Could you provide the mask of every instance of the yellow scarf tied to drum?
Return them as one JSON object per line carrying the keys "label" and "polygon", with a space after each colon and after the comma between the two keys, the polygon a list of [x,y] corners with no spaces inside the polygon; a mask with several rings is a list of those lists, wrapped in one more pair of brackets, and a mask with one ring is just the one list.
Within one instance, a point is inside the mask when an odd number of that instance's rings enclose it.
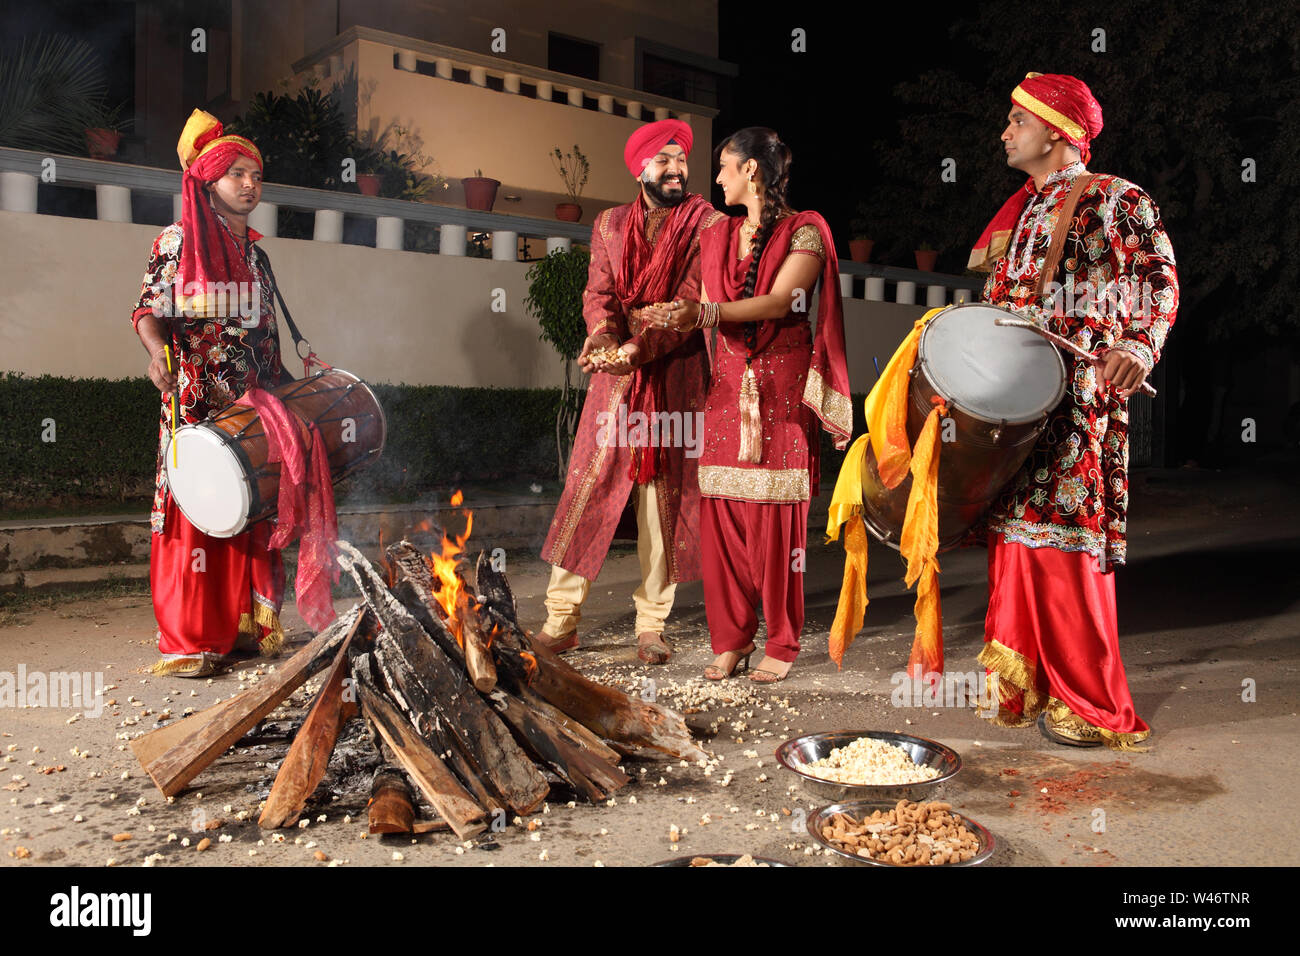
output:
{"label": "yellow scarf tied to drum", "polygon": [[896,351],[865,401],[867,433],[854,441],[843,462],[832,497],[827,528],[827,542],[836,540],[844,527],[845,565],[841,593],[830,635],[830,656],[841,669],[844,653],[862,627],[868,602],[866,580],[868,564],[867,537],[861,515],[863,490],[860,476],[869,443],[877,463],[877,470],[886,487],[895,488],[910,472],[913,476],[899,549],[907,562],[906,587],[918,584],[914,612],[918,623],[907,669],[913,677],[943,670],[942,621],[938,585],[937,477],[939,458],[939,420],[947,415],[946,405],[939,401],[929,414],[914,449],[910,444],[907,433],[910,374],[918,355],[920,335],[926,324],[943,309],[935,308],[923,315]]}

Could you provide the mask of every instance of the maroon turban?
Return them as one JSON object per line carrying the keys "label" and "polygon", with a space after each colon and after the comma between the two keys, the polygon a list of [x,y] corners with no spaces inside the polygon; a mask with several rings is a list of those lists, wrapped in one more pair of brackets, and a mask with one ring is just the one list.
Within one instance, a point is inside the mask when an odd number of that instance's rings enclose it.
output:
{"label": "maroon turban", "polygon": [[1011,94],[1012,101],[1028,110],[1078,148],[1085,163],[1090,160],[1090,141],[1102,131],[1103,123],[1101,107],[1085,83],[1070,75],[1029,73]]}
{"label": "maroon turban", "polygon": [[678,119],[669,119],[646,124],[634,131],[627,141],[624,152],[625,163],[632,176],[639,179],[649,161],[671,142],[679,144],[688,155],[693,142],[693,133],[690,125]]}

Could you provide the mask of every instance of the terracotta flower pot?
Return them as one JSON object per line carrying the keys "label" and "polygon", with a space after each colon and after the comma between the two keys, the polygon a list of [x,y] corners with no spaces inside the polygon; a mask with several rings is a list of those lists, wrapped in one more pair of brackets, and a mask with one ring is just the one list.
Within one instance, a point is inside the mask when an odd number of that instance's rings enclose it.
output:
{"label": "terracotta flower pot", "polygon": [[93,128],[85,131],[88,152],[91,158],[102,159],[112,157],[117,153],[122,137],[121,132],[100,128]]}
{"label": "terracotta flower pot", "polygon": [[570,202],[556,204],[555,211],[556,218],[562,221],[571,222],[579,222],[582,215],[582,208],[579,204]]}
{"label": "terracotta flower pot", "polygon": [[864,263],[868,261],[873,247],[873,240],[860,238],[855,238],[850,240],[850,251],[851,261]]}
{"label": "terracotta flower pot", "polygon": [[361,173],[357,175],[357,185],[360,193],[367,196],[378,197],[383,179],[382,174],[370,173]]}
{"label": "terracotta flower pot", "polygon": [[938,250],[916,250],[914,253],[918,270],[924,272],[933,272],[936,266],[938,255]]}
{"label": "terracotta flower pot", "polygon": [[492,211],[500,181],[485,177],[469,177],[461,180],[464,189],[467,208],[482,211]]}

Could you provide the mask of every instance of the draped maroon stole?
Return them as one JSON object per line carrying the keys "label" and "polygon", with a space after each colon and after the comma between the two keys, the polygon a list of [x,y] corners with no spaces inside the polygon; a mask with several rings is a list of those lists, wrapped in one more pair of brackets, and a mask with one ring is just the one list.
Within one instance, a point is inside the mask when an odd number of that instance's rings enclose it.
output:
{"label": "draped maroon stole", "polygon": [[[182,296],[187,301],[192,296],[204,297],[215,284],[234,282],[242,289],[254,288],[254,277],[241,251],[226,229],[222,228],[204,188],[205,184],[221,179],[239,156],[248,156],[261,164],[261,159],[238,143],[233,141],[220,143],[194,161],[184,172],[182,186],[182,239],[179,274]],[[250,241],[260,240],[262,235],[249,227],[248,234]],[[203,317],[230,317],[238,313],[233,310],[230,316],[203,315]],[[239,299],[233,298],[231,308],[237,308]]]}
{"label": "draped maroon stole", "polygon": [[280,462],[280,474],[275,531],[268,544],[271,549],[282,549],[296,537],[301,536],[295,588],[298,609],[309,626],[320,632],[335,618],[331,597],[331,583],[337,581],[339,570],[335,562],[337,527],[332,481],[325,443],[315,424],[302,422],[274,394],[258,388],[248,389],[239,401],[257,410],[266,435],[269,462]]}
{"label": "draped maroon stole", "polygon": [[[625,223],[623,238],[623,256],[614,276],[614,290],[628,316],[634,308],[668,300],[684,281],[690,243],[694,240],[701,218],[714,210],[711,204],[698,194],[689,194],[682,203],[672,209],[659,228],[653,247],[646,239],[645,230],[647,212],[644,199],[639,197]],[[629,408],[645,408],[649,420],[653,420],[653,412],[664,404],[658,390],[663,386],[645,365],[634,371],[628,397]],[[657,448],[648,449],[632,448],[630,476],[637,483],[648,483],[658,473]]]}
{"label": "draped maroon stole", "polygon": [[[806,388],[802,400],[816,415],[824,428],[832,434],[837,450],[846,447],[851,435],[851,422],[830,414],[832,406],[843,410],[850,402],[842,302],[835,248],[829,226],[817,212],[805,211],[787,216],[774,226],[760,259],[754,292],[755,296],[768,294],[788,254],[793,232],[805,225],[816,225],[821,235],[825,256],[818,301],[817,320],[809,369],[810,388]],[[723,302],[743,300],[746,276],[751,262],[749,255],[738,261],[732,253],[738,230],[745,220],[737,215],[717,224],[708,231],[718,230],[723,241],[701,241],[702,280],[713,301]],[[781,330],[777,322],[761,322],[753,355],[758,356]]]}

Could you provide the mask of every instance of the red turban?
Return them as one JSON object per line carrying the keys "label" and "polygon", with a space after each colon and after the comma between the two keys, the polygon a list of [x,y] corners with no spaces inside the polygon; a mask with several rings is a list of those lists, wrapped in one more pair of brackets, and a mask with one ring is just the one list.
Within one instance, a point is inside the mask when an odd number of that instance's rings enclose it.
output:
{"label": "red turban", "polygon": [[[1084,164],[1090,160],[1090,141],[1103,129],[1102,109],[1085,83],[1069,75],[1031,73],[1011,93],[1013,103],[1029,111],[1079,150]],[[968,268],[978,271],[991,271],[996,261],[1007,250],[1010,235],[1026,204],[1035,191],[1032,177],[1012,195],[986,227],[968,259]]]}
{"label": "red turban", "polygon": [[1077,78],[1067,75],[1029,73],[1011,94],[1012,101],[1028,110],[1050,127],[1058,132],[1079,150],[1085,163],[1090,160],[1090,141],[1101,132],[1103,125],[1102,109],[1087,85]]}
{"label": "red turban", "polygon": [[677,143],[688,155],[693,142],[693,133],[690,125],[680,120],[670,119],[649,123],[640,127],[629,137],[624,150],[625,163],[632,176],[639,179],[649,161],[671,142]]}
{"label": "red turban", "polygon": [[[223,126],[215,117],[196,108],[191,115],[178,141],[177,151],[184,173],[182,183],[182,240],[179,276],[181,295],[177,304],[182,313],[209,318],[230,318],[239,300],[212,294],[212,285],[236,282],[251,290],[255,280],[241,251],[218,222],[203,185],[221,179],[240,155],[252,159],[261,170],[263,162],[260,152],[248,139],[235,135],[223,135]],[[250,228],[247,235],[255,242],[262,236]]]}

